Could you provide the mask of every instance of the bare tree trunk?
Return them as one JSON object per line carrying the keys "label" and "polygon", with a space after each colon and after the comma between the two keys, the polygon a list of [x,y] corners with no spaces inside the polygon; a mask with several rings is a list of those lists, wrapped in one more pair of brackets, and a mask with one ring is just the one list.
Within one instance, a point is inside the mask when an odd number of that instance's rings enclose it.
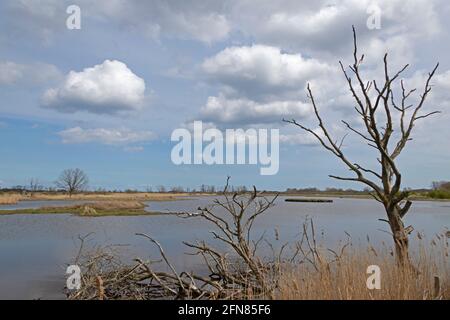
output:
{"label": "bare tree trunk", "polygon": [[400,265],[405,266],[410,265],[410,261],[408,252],[409,242],[408,238],[409,232],[407,227],[406,229],[402,220],[402,215],[401,210],[398,205],[393,205],[389,204],[385,206],[385,207],[395,246],[396,253],[395,251],[397,261]]}

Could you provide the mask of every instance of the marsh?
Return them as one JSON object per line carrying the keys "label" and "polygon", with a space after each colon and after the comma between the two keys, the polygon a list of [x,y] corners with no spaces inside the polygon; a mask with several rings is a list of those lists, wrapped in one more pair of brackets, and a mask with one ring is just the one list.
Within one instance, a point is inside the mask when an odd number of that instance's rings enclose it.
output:
{"label": "marsh", "polygon": [[[172,215],[84,217],[69,214],[43,215],[18,214],[16,215],[0,215],[0,298],[53,299],[64,299],[65,272],[67,265],[72,262],[79,248],[79,236],[90,234],[86,245],[91,246],[114,245],[124,260],[130,260],[136,257],[155,260],[159,259],[157,251],[147,240],[134,234],[138,233],[150,234],[161,242],[174,265],[181,270],[195,270],[201,268],[201,261],[196,257],[184,254],[189,251],[181,242],[200,239],[209,240],[211,226],[199,219],[185,219]],[[351,238],[352,244],[364,246],[369,238],[371,244],[381,247],[391,246],[391,236],[387,233],[388,227],[386,223],[378,220],[383,217],[383,212],[377,202],[367,199],[355,199],[333,198],[333,203],[295,203],[285,202],[286,197],[279,197],[274,205],[255,225],[254,232],[256,237],[265,232],[265,237],[276,244],[297,240],[300,233],[300,228],[306,217],[313,218],[319,239],[330,248],[335,248]],[[450,206],[448,202],[426,201],[416,201],[406,219],[407,223],[413,225],[425,239],[431,239],[435,234],[448,231],[450,227]],[[162,212],[186,211],[193,212],[200,206],[207,206],[212,203],[213,197],[203,196],[180,201],[147,202],[146,210]],[[40,206],[60,206],[62,202],[43,201],[39,202],[22,202],[14,206],[1,206],[10,209],[17,207],[23,209]],[[417,237],[412,237],[413,246]]]}

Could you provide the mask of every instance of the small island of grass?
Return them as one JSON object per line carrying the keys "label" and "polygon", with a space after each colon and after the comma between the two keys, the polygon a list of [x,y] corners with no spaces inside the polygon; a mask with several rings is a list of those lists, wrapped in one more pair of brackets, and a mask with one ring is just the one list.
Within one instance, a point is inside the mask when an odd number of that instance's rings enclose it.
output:
{"label": "small island of grass", "polygon": [[81,204],[69,206],[61,206],[22,209],[0,210],[0,215],[25,214],[71,214],[88,217],[111,216],[129,216],[152,215],[167,214],[160,212],[153,212],[145,210],[146,206],[143,202],[135,201],[99,201],[95,202],[89,202]]}

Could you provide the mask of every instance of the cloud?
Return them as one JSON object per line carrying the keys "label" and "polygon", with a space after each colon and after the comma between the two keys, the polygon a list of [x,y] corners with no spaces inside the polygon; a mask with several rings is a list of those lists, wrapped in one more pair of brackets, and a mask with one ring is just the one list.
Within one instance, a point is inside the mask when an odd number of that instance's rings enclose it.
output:
{"label": "cloud", "polygon": [[0,84],[11,84],[15,82],[20,78],[22,77],[21,66],[18,65],[12,62],[0,62]]}
{"label": "cloud", "polygon": [[136,75],[129,69],[125,63],[115,60],[105,60],[103,63],[90,68],[87,68],[80,72],[72,71],[66,76],[64,81],[59,87],[48,89],[44,94],[42,98],[42,105],[46,107],[54,109],[58,111],[72,113],[78,111],[85,111],[97,114],[114,114],[123,111],[134,111],[142,109],[144,103],[146,86],[144,80]]}
{"label": "cloud", "polygon": [[[324,0],[314,1],[282,0],[275,2],[268,0],[259,1],[257,7],[252,0],[244,0],[238,2],[231,8],[230,19],[244,34],[254,37],[256,41],[278,46],[288,49],[296,49],[308,54],[334,56],[339,55],[351,48],[351,40],[348,36],[351,25],[356,25],[361,42],[368,44],[372,41],[386,40],[391,37],[400,35],[412,42],[420,38],[424,39],[438,34],[442,28],[438,9],[449,5],[440,0],[410,0],[406,6],[403,0],[350,0],[334,1]],[[366,24],[370,14],[369,8],[375,6],[380,9],[381,17],[381,29],[370,30]]]}
{"label": "cloud", "polygon": [[102,128],[88,129],[84,129],[80,127],[74,127],[58,132],[58,133],[61,138],[63,143],[68,144],[101,143],[99,144],[114,145],[123,145],[141,142],[150,141],[156,138],[155,134],[149,131],[133,131],[126,129],[108,129]]}
{"label": "cloud", "polygon": [[47,45],[51,43],[56,33],[65,30],[65,21],[67,17],[65,10],[67,6],[63,1],[57,0],[42,0],[38,1],[32,0],[20,0],[16,1],[8,1],[3,4],[2,11],[5,13],[0,22],[0,28],[10,30],[5,36],[9,38],[9,41],[14,42],[19,38],[27,38],[31,37],[40,40],[43,44]]}
{"label": "cloud", "polygon": [[[197,0],[173,1],[111,0],[99,0],[94,2],[89,0],[79,0],[75,2],[81,8],[83,24],[100,23],[114,24],[121,27],[125,32],[136,32],[146,35],[151,38],[157,39],[163,37],[194,40],[209,43],[226,39],[231,31],[231,27],[224,12],[220,12],[223,5],[219,2],[206,2]],[[5,4],[6,20],[4,24],[12,26],[15,33],[28,37],[31,36],[41,40],[46,44],[50,44],[58,33],[67,31],[64,24],[67,18],[66,9],[74,1],[64,0],[20,0]]]}
{"label": "cloud", "polygon": [[[292,145],[303,145],[312,146],[319,145],[319,143],[317,139],[311,134],[307,133],[299,133],[295,134],[281,134],[280,137],[280,142]],[[320,129],[313,130],[321,136],[323,136],[322,131],[321,133]]]}
{"label": "cloud", "polygon": [[[201,68],[211,82],[219,85],[219,94],[215,96],[210,96],[198,115],[201,120],[219,124],[236,125],[267,124],[280,123],[283,118],[304,119],[312,112],[309,103],[305,103],[305,88],[307,82],[329,81],[337,73],[337,69],[312,58],[308,59],[299,54],[288,53],[282,52],[280,48],[263,45],[251,45],[253,46],[229,47],[202,62]],[[321,91],[329,92],[330,88]]]}
{"label": "cloud", "polygon": [[263,45],[254,45],[250,46],[234,47],[227,48],[212,57],[205,60],[202,65],[202,69],[207,75],[211,79],[230,88],[232,91],[241,93],[249,97],[267,97],[274,94],[278,95],[293,91],[297,93],[299,89],[303,89],[307,80],[318,77],[328,75],[333,72],[333,68],[315,59],[307,59],[298,54],[291,54],[281,52],[280,48]]}
{"label": "cloud", "polygon": [[[444,7],[448,8],[448,2],[441,0],[410,0],[407,4],[402,0],[343,0],[337,1],[323,0],[311,1],[289,0],[235,0],[213,1],[191,0],[180,1],[174,0],[156,0],[152,1],[132,0],[79,0],[75,3],[81,7],[83,20],[90,25],[99,22],[117,26],[128,32],[136,31],[156,39],[168,37],[172,38],[194,40],[209,43],[225,40],[235,33],[258,42],[282,47],[286,49],[300,49],[307,54],[325,52],[333,54],[340,53],[350,45],[350,41],[347,37],[351,24],[356,25],[363,40],[368,41],[374,38],[388,38],[393,35],[403,35],[413,39],[437,34],[441,29],[440,13],[445,14]],[[65,31],[66,7],[74,2],[67,0],[19,0],[7,2],[4,6],[5,17],[3,27],[12,31],[11,41],[16,35],[28,36],[33,35],[49,43],[56,34]],[[365,27],[369,14],[367,9],[374,5],[378,6],[381,11],[382,28],[375,32]]]}
{"label": "cloud", "polygon": [[283,117],[292,118],[304,118],[310,113],[311,107],[307,104],[297,101],[278,101],[267,103],[259,103],[245,98],[235,99],[229,99],[223,95],[216,96],[210,96],[205,106],[200,111],[200,120],[216,123],[235,125],[261,124],[281,122]]}
{"label": "cloud", "polygon": [[0,61],[0,85],[15,85],[17,84],[34,85],[44,84],[58,79],[61,77],[61,73],[56,66],[44,63],[21,64],[10,61]]}
{"label": "cloud", "polygon": [[222,3],[211,1],[206,2],[197,0],[173,1],[159,1],[123,0],[101,0],[92,5],[91,1],[83,1],[82,6],[89,6],[90,11],[96,16],[102,19],[106,18],[109,22],[113,21],[126,27],[129,31],[136,30],[153,38],[165,37],[200,41],[206,43],[210,43],[226,39],[231,31],[231,27],[226,17],[225,12],[222,12]]}
{"label": "cloud", "polygon": [[305,58],[301,54],[287,53],[276,47],[256,44],[251,46],[231,47],[225,49],[213,56],[204,60],[201,67],[210,82],[219,86],[219,92],[217,96],[210,96],[204,106],[200,109],[199,119],[217,124],[238,125],[271,124],[280,123],[283,118],[306,119],[312,111],[309,101],[306,101],[306,85],[309,81],[316,89],[317,100],[321,102],[339,97],[338,92],[343,90],[338,88],[336,78],[340,76],[337,64],[333,67],[324,62],[311,58]]}
{"label": "cloud", "polygon": [[435,82],[439,96],[446,99],[446,100],[450,99],[450,70],[448,70],[444,72],[436,75],[436,78],[434,82]]}

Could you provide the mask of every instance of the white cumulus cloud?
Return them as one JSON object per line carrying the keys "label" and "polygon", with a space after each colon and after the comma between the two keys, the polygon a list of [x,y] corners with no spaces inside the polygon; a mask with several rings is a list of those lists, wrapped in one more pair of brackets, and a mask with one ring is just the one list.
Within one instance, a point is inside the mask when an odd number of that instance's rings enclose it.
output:
{"label": "white cumulus cloud", "polygon": [[[230,47],[205,60],[202,64],[202,70],[212,82],[219,84],[219,92],[217,96],[210,96],[200,111],[200,119],[218,124],[240,125],[280,123],[283,118],[294,118],[299,119],[308,117],[311,113],[311,106],[306,101],[306,85],[308,81],[313,84],[328,82],[336,76],[338,69],[312,58],[306,58],[299,54],[287,53],[276,47],[261,45],[251,45],[253,46]],[[321,95],[329,95],[330,89],[322,89]]]}
{"label": "white cumulus cloud", "polygon": [[48,89],[44,94],[42,100],[43,106],[63,112],[68,112],[85,111],[98,114],[113,114],[122,111],[131,111],[140,110],[143,106],[145,98],[145,81],[130,70],[125,63],[115,60],[105,60],[102,64],[96,65],[79,72],[71,71],[66,77],[64,81],[59,87]]}
{"label": "white cumulus cloud", "polygon": [[300,101],[277,101],[266,103],[259,103],[245,98],[235,99],[229,99],[222,95],[209,97],[205,106],[201,108],[200,115],[201,120],[209,122],[225,124],[239,124],[243,125],[252,124],[260,124],[281,122],[283,117],[292,118],[301,118],[305,117],[310,113],[311,107],[307,104]]}
{"label": "white cumulus cloud", "polygon": [[333,68],[324,63],[314,59],[307,59],[298,54],[291,54],[282,52],[280,48],[263,45],[254,45],[250,46],[234,47],[227,48],[212,57],[205,60],[202,65],[202,69],[211,79],[228,87],[232,90],[250,96],[269,96],[272,94],[282,94],[287,92],[296,91],[304,88],[305,84],[309,79],[327,75],[333,72]]}

